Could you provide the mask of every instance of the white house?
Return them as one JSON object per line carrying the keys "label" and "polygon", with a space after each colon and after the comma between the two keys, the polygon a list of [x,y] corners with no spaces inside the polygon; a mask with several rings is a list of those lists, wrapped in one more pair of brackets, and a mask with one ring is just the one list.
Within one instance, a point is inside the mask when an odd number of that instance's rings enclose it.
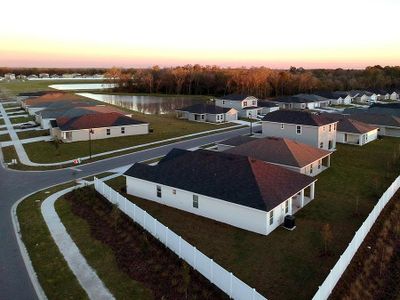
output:
{"label": "white house", "polygon": [[273,102],[268,100],[263,100],[265,101],[258,101],[258,105],[261,109],[261,111],[259,113],[262,115],[268,114],[269,113],[280,109],[279,105]]}
{"label": "white house", "polygon": [[89,114],[81,116],[69,118],[65,117],[61,117],[51,122],[52,127],[50,130],[50,134],[54,137],[66,143],[81,141],[93,140],[127,136],[149,134],[149,124],[135,120],[119,113],[99,113],[97,114]]}
{"label": "white house", "polygon": [[391,93],[390,96],[390,100],[394,100],[395,101],[400,99],[400,96],[398,92],[395,91]]}
{"label": "white house", "polygon": [[237,94],[233,94],[225,96],[215,99],[215,105],[224,108],[233,108],[237,110],[240,117],[249,118],[256,118],[261,112],[262,108],[258,107],[258,99],[253,96]]}
{"label": "white house", "polygon": [[50,75],[47,73],[40,73],[39,76],[39,78],[45,79],[46,78],[50,78]]}
{"label": "white house", "polygon": [[244,156],[204,150],[190,151],[174,149],[154,167],[138,162],[125,172],[128,194],[182,210],[256,233],[267,235],[282,224],[286,215],[292,215],[314,198],[315,184],[316,179],[272,164]]}
{"label": "white house", "polygon": [[318,148],[329,150],[335,150],[336,146],[336,131],[337,121],[334,121],[320,114],[307,111],[285,110],[279,110],[266,115],[262,121],[262,135],[265,137],[278,137],[291,139]]}
{"label": "white house", "polygon": [[332,152],[317,148],[285,138],[266,137],[268,138],[262,138],[254,139],[248,142],[226,150],[225,153],[237,154],[246,156],[284,167],[290,170],[303,174],[311,176],[315,176],[330,167],[330,156]]}
{"label": "white house", "polygon": [[352,101],[352,98],[348,93],[344,92],[337,91],[333,92],[327,92],[321,91],[323,92],[316,92],[315,94],[322,97],[329,99],[329,104],[332,105],[350,105]]}
{"label": "white house", "polygon": [[176,109],[176,114],[178,118],[182,119],[186,119],[191,121],[204,122],[220,123],[233,121],[238,119],[238,111],[233,108],[224,108],[214,105],[209,104],[205,104],[199,103],[201,104],[195,104],[191,106],[178,109]]}
{"label": "white house", "polygon": [[371,113],[366,112],[364,113],[356,113],[351,115],[350,118],[354,120],[360,121],[369,125],[378,127],[378,136],[383,136],[400,137],[400,116],[397,116],[385,114]]}
{"label": "white house", "polygon": [[8,73],[4,74],[4,79],[7,80],[14,80],[16,79],[16,75],[12,73]]}

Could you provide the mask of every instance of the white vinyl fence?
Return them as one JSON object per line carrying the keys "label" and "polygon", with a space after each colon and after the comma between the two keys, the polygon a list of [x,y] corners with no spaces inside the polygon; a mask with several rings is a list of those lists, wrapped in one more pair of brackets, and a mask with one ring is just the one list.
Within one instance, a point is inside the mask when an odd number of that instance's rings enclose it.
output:
{"label": "white vinyl fence", "polygon": [[231,298],[241,300],[257,300],[266,299],[254,289],[249,286],[232,274],[216,263],[172,231],[154,218],[145,211],[134,204],[100,180],[95,177],[94,182],[95,189],[109,201],[114,204],[118,205],[118,208],[156,238],[210,281],[222,290]]}
{"label": "white vinyl fence", "polygon": [[398,190],[400,186],[400,176],[396,178],[396,179],[381,197],[378,202],[373,209],[361,226],[357,231],[349,245],[335,265],[314,296],[313,300],[327,299],[333,290],[335,286],[351,261],[353,257],[362,243],[364,239],[370,230],[377,219],[379,215],[385,206]]}

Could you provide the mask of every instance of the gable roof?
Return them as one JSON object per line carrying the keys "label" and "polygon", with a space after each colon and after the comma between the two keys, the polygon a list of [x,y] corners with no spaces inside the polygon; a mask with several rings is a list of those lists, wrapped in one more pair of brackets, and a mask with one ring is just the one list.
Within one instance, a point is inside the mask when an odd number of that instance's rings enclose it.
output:
{"label": "gable roof", "polygon": [[315,94],[306,94],[302,93],[304,94],[299,94],[292,96],[294,97],[301,98],[299,99],[304,99],[311,102],[319,102],[326,101],[330,100],[326,98]]}
{"label": "gable roof", "polygon": [[261,107],[278,107],[278,104],[275,103],[271,101],[267,100],[264,100],[260,101],[260,99],[258,102],[258,106]]}
{"label": "gable roof", "polygon": [[137,163],[127,170],[124,175],[133,177],[169,186],[245,206],[265,211],[269,211],[315,181],[313,178],[281,167],[258,160],[239,155],[203,150],[184,152],[173,158],[160,162],[155,166],[151,166],[141,163]]}
{"label": "gable roof", "polygon": [[220,97],[216,98],[219,99],[226,100],[237,101],[242,101],[249,97],[256,97],[246,94],[230,94]]}
{"label": "gable roof", "polygon": [[272,101],[282,103],[307,103],[314,102],[314,101],[303,98],[292,96],[284,96],[282,97],[278,97],[274,99],[272,99]]}
{"label": "gable roof", "polygon": [[288,139],[284,138],[269,137],[267,138],[260,138],[227,150],[224,152],[228,153],[248,156],[254,158],[267,162],[291,166],[297,167],[301,168],[327,156],[333,152],[331,152],[317,148]]}
{"label": "gable roof", "polygon": [[328,118],[323,115],[315,113],[309,111],[287,110],[280,110],[269,113],[262,120],[262,121],[282,123],[297,124],[301,125],[320,126],[330,124],[335,122]]}
{"label": "gable roof", "polygon": [[214,105],[202,103],[198,103],[200,104],[195,104],[187,107],[176,109],[179,111],[186,111],[191,113],[206,114],[206,113],[211,114],[220,114],[225,113],[231,110],[233,108],[225,108]]}
{"label": "gable roof", "polygon": [[138,121],[124,115],[114,112],[110,113],[104,113],[88,114],[80,116],[70,118],[66,117],[60,117],[56,119],[57,124],[61,131],[76,130],[95,128],[107,127],[128,125],[145,124],[145,122]]}
{"label": "gable roof", "polygon": [[238,146],[247,143],[256,139],[258,139],[253,137],[247,136],[237,136],[220,142],[217,144],[233,146]]}

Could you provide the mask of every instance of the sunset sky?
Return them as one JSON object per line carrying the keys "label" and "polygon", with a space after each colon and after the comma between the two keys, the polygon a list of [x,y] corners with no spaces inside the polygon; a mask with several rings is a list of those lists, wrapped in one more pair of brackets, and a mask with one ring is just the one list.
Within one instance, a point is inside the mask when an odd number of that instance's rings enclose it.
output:
{"label": "sunset sky", "polygon": [[47,0],[21,0],[17,1],[4,1],[1,5],[0,48],[0,66],[23,67],[37,66],[48,67],[144,67],[153,65],[170,66],[181,64],[215,64],[223,66],[265,66],[273,68],[287,68],[292,65],[309,68],[322,67],[362,68],[368,65],[400,65],[400,0],[338,0],[332,1],[310,0],[249,0],[245,1],[205,0],[200,1],[180,0],[157,1],[153,0],[133,1],[115,0],[111,1],[73,0],[59,2]]}

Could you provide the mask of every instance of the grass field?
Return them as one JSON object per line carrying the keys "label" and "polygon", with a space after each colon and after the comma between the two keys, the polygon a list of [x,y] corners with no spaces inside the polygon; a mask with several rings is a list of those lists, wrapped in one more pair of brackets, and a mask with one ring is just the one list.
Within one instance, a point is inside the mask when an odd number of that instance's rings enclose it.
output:
{"label": "grass field", "polygon": [[29,122],[34,120],[33,118],[28,116],[29,117],[23,117],[11,118],[10,120],[12,124],[24,123]]}
{"label": "grass field", "polygon": [[[129,196],[132,201],[147,211],[154,217],[191,243],[210,257],[270,299],[310,299],[331,269],[352,238],[354,234],[384,191],[397,176],[399,168],[400,140],[395,138],[384,138],[361,147],[345,145],[338,145],[338,150],[333,154],[331,167],[319,175],[316,185],[316,198],[296,215],[296,229],[290,232],[280,227],[267,236],[263,236],[148,201]],[[327,224],[331,226],[333,239],[328,248],[329,256],[323,250],[322,227]],[[107,182],[118,190],[126,185],[122,176]]]}
{"label": "grass field", "polygon": [[28,130],[30,131],[17,132],[19,139],[26,139],[31,138],[44,136],[48,136],[49,134],[49,130]]}
{"label": "grass field", "polygon": [[88,299],[86,293],[82,288],[59,251],[50,234],[41,214],[40,207],[43,200],[49,196],[45,191],[55,192],[67,188],[73,184],[69,183],[39,192],[27,198],[18,205],[17,210],[17,214],[21,230],[22,238],[28,252],[39,281],[48,299]]}
{"label": "grass field", "polygon": [[110,247],[92,237],[90,229],[87,221],[75,215],[71,210],[71,203],[62,198],[56,202],[55,206],[58,214],[64,225],[90,266],[93,267],[100,278],[113,295],[118,299],[152,299],[150,290],[149,291],[139,283],[133,280],[125,273],[118,268],[113,251]]}
{"label": "grass field", "polygon": [[12,97],[17,95],[22,92],[31,92],[47,90],[53,90],[47,86],[57,84],[92,83],[100,83],[104,81],[100,80],[89,80],[91,81],[85,80],[48,80],[26,81],[14,80],[16,81],[4,82],[0,82],[0,91],[4,96]]}
{"label": "grass field", "polygon": [[[216,125],[179,120],[171,116],[159,115],[146,115],[135,113],[134,118],[149,122],[153,132],[146,135],[134,136],[129,136],[117,138],[112,138],[92,141],[92,154],[95,154],[109,151],[133,146],[157,141],[208,130],[217,129],[232,126],[233,124]],[[42,142],[31,143],[24,145],[25,150],[32,161],[39,163],[48,163],[68,160],[82,157],[89,156],[89,142],[85,141],[84,142],[64,143],[60,144],[57,150],[54,143]]]}
{"label": "grass field", "polygon": [[4,121],[1,117],[0,120],[0,125],[4,125]]}

